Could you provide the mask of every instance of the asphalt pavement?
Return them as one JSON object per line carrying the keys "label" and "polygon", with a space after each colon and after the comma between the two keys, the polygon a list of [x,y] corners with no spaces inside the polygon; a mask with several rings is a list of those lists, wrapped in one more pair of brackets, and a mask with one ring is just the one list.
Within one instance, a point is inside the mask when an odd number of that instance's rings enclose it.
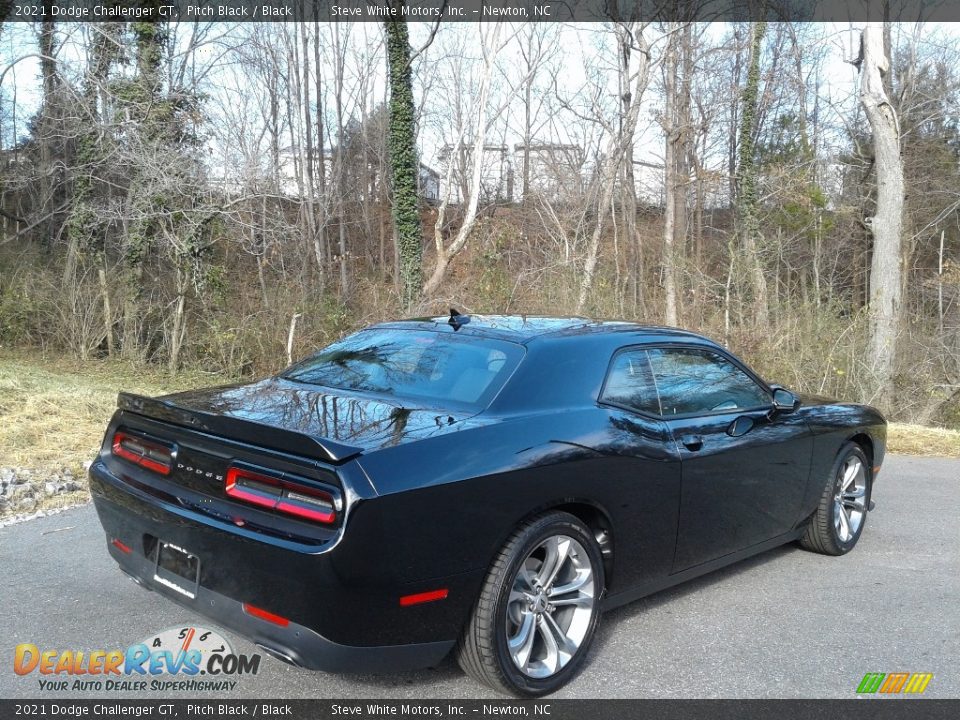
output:
{"label": "asphalt pavement", "polygon": [[[889,456],[873,492],[876,503],[857,548],[846,557],[830,558],[789,545],[606,614],[582,673],[555,697],[588,698],[850,698],[866,672],[919,672],[934,673],[924,695],[935,698],[960,697],[960,460]],[[169,627],[212,624],[156,594],[144,591],[123,575],[107,554],[104,537],[91,505],[0,529],[0,698],[131,697],[126,693],[41,692],[37,672],[21,677],[12,672],[15,645],[30,642],[44,649],[92,650],[122,648]],[[231,698],[499,698],[464,675],[451,657],[434,670],[390,675],[333,675],[300,670],[264,655],[258,675],[239,677]],[[228,631],[224,633],[238,653],[258,652],[250,643]]]}

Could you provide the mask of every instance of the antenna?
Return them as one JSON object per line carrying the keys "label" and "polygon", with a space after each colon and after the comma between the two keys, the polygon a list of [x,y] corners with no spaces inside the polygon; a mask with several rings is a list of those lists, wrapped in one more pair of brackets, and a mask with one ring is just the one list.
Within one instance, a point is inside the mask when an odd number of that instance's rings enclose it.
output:
{"label": "antenna", "polygon": [[459,330],[464,325],[470,323],[470,316],[461,314],[457,309],[450,307],[450,315],[448,323],[455,331]]}

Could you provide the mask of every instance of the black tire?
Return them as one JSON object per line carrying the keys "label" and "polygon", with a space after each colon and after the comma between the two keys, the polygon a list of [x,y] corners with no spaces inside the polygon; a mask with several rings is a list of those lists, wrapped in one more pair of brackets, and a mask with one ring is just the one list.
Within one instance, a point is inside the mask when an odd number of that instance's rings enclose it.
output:
{"label": "black tire", "polygon": [[[862,533],[866,520],[872,492],[872,467],[864,450],[856,443],[848,442],[841,448],[826,480],[817,509],[800,541],[802,547],[811,551],[834,556],[844,555],[854,548]],[[848,539],[844,540],[836,525],[838,506],[836,500],[845,467],[851,458],[858,458],[864,469],[865,493],[863,499],[864,508],[861,519],[856,529]]]}
{"label": "black tire", "polygon": [[[605,586],[602,555],[593,534],[578,518],[567,513],[554,511],[534,518],[523,523],[511,536],[495,558],[485,580],[469,621],[459,640],[456,653],[461,668],[471,677],[505,694],[527,697],[539,697],[553,692],[571,680],[582,664],[594,636],[599,618],[602,593]],[[577,649],[561,668],[549,677],[536,678],[522,672],[511,656],[508,646],[508,606],[510,594],[522,565],[547,541],[553,536],[564,536],[576,540],[588,557],[592,572],[592,615],[586,625],[586,632]],[[534,626],[530,633],[540,633],[539,626]],[[535,638],[534,643],[543,641]]]}

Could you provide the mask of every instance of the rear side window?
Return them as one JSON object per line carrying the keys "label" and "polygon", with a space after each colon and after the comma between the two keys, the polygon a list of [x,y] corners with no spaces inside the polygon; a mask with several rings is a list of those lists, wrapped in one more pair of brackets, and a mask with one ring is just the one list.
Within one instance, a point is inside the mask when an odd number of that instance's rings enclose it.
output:
{"label": "rear side window", "polygon": [[660,415],[668,417],[674,415],[703,414],[759,408],[770,405],[771,399],[767,392],[742,370],[720,354],[704,350],[688,348],[651,348],[646,352],[655,380],[660,402]]}
{"label": "rear side window", "polygon": [[647,350],[628,350],[618,353],[615,357],[603,390],[602,401],[639,411],[654,414],[660,414],[660,408],[655,384],[647,356]]}
{"label": "rear side window", "polygon": [[455,406],[482,410],[493,398],[522,358],[523,348],[517,344],[488,338],[463,337],[428,331],[393,329],[370,329],[348,336],[285,371],[281,376],[290,380],[331,388],[363,392],[420,402],[435,407]]}

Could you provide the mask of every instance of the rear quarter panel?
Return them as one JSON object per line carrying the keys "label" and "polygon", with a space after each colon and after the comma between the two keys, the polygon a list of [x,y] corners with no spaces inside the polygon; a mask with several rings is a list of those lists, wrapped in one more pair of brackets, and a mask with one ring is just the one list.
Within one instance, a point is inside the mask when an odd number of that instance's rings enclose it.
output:
{"label": "rear quarter panel", "polygon": [[[659,433],[658,422],[646,427],[625,427],[617,414],[595,407],[559,413],[545,413],[509,419],[445,436],[382,450],[358,459],[379,495],[356,509],[350,523],[362,524],[364,533],[375,527],[382,544],[410,578],[429,578],[487,569],[497,551],[523,519],[543,510],[567,503],[581,503],[596,509],[605,518],[613,534],[614,564],[608,587],[611,593],[638,583],[641,574],[665,572],[673,556],[681,479],[675,446]],[[628,445],[641,446],[642,458],[626,453]]]}

